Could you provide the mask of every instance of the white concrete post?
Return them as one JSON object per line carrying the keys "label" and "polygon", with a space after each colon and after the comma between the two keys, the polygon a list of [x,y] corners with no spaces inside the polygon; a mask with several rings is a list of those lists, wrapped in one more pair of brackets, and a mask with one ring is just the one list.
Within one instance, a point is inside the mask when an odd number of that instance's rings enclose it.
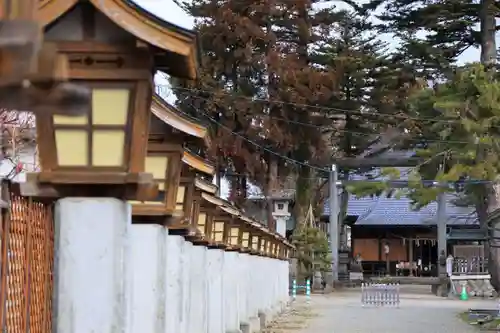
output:
{"label": "white concrete post", "polygon": [[181,332],[181,321],[183,315],[182,308],[182,296],[181,292],[182,288],[181,253],[183,245],[185,241],[182,236],[166,235],[166,265],[165,269],[166,273],[166,302],[165,306],[166,312],[166,330],[162,333]]}
{"label": "white concrete post", "polygon": [[131,287],[131,264],[129,247],[131,220],[131,209],[127,202],[111,198],[66,198],[58,200],[55,209],[55,255],[54,278],[54,328],[57,333],[127,332],[131,321],[129,299]]}
{"label": "white concrete post", "polygon": [[190,270],[190,310],[188,322],[189,322],[189,328],[188,332],[195,332],[206,333],[208,329],[207,316],[207,273],[206,275],[207,267],[206,257],[207,253],[207,248],[202,246],[192,246],[190,253],[190,263],[191,261]]}
{"label": "white concrete post", "polygon": [[238,295],[238,256],[237,252],[229,251],[231,252],[224,252],[224,261],[223,286],[224,294],[225,330],[226,333],[234,333],[240,331],[240,323],[238,305],[239,304]]}
{"label": "white concrete post", "polygon": [[248,275],[246,270],[248,258],[249,255],[245,253],[238,253],[238,260],[237,264],[238,270],[238,288],[239,302],[238,306],[240,323],[248,324],[249,315],[248,312],[247,300],[248,296]]}
{"label": "white concrete post", "polygon": [[258,298],[260,297],[258,289],[258,283],[257,279],[258,273],[258,268],[256,264],[256,256],[250,255],[248,258],[248,263],[249,287],[248,306],[249,310],[250,320],[256,318],[258,314]]}
{"label": "white concrete post", "polygon": [[277,295],[278,301],[280,305],[280,311],[283,311],[288,304],[289,295],[289,289],[288,262],[280,259],[276,261],[278,266],[277,268],[279,279],[277,287]]}
{"label": "white concrete post", "polygon": [[223,263],[224,257],[224,252],[219,249],[208,249],[207,254],[207,261],[208,265],[207,269],[208,287],[208,312],[207,316],[208,320],[208,333],[223,333],[225,328],[224,313],[222,282]]}
{"label": "white concrete post", "polygon": [[259,300],[263,291],[259,283],[259,275],[262,275],[262,271],[259,270],[258,263],[258,256],[252,255],[248,255],[246,258],[247,289],[247,319],[249,327],[250,332],[254,332],[256,330],[260,330],[260,320],[258,316],[258,308]]}
{"label": "white concrete post", "polygon": [[191,254],[193,247],[192,243],[184,241],[181,248],[181,290],[181,298],[182,310],[180,333],[193,333],[189,331],[189,324],[191,309],[191,276]]}
{"label": "white concrete post", "polygon": [[[268,301],[269,293],[269,286],[266,282],[267,275],[262,274],[258,274],[260,275],[257,275],[258,279],[258,284],[260,287],[260,296],[258,302],[258,310],[259,314],[264,313],[265,308]],[[264,272],[266,271],[265,262],[265,258],[260,256],[256,256],[256,262],[258,269],[256,270],[260,272]]]}
{"label": "white concrete post", "polygon": [[[278,311],[278,301],[276,295],[276,291],[277,281],[279,278],[279,274],[273,274],[269,280],[269,286],[270,290],[269,295],[269,300],[266,308],[267,308],[269,313],[270,319],[274,317]],[[272,258],[266,258],[268,269],[273,272],[278,272],[277,260]]]}
{"label": "white concrete post", "polygon": [[286,305],[289,303],[290,299],[289,292],[290,294],[290,264],[288,260],[283,260],[282,263],[282,274],[284,281],[282,284],[282,289],[283,287],[281,294],[282,294],[282,298]]}
{"label": "white concrete post", "polygon": [[165,240],[166,236],[166,229],[160,225],[142,224],[134,224],[131,228],[131,238],[132,242],[131,247],[133,272],[132,273],[132,283],[133,289],[130,297],[132,321],[130,333],[155,332],[165,333],[165,314],[166,298],[165,294],[166,284],[166,244]]}

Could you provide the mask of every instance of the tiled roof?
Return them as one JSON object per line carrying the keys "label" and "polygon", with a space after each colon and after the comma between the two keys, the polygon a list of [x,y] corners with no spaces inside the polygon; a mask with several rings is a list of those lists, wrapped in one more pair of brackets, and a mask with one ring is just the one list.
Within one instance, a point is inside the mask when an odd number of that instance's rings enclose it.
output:
{"label": "tiled roof", "polygon": [[[411,199],[404,197],[397,198],[393,196],[389,198],[385,195],[378,197],[364,197],[360,198],[350,195],[348,205],[348,215],[358,217],[355,225],[436,225],[437,221],[437,203],[434,202],[417,211],[411,208]],[[448,216],[448,225],[452,225],[477,224],[477,217],[473,207],[457,207],[453,202],[454,196],[450,194],[447,198],[446,212]],[[388,154],[392,157],[402,158],[406,157],[410,157],[415,154],[411,152],[388,151],[383,153],[384,157]],[[401,174],[400,179],[403,180],[407,179],[407,174],[410,168],[399,168]],[[323,216],[329,216],[330,212],[328,200],[324,203]],[[366,179],[362,176],[356,176],[351,179]],[[376,174],[375,170],[372,174]]]}
{"label": "tiled roof", "polygon": [[[398,198],[394,197],[388,198],[384,195],[372,198],[368,197],[358,198],[354,196],[350,196],[348,206],[348,210],[347,214],[351,216],[359,216],[355,225],[436,225],[437,221],[437,203],[433,202],[419,210],[413,210],[411,207],[411,199],[404,197]],[[452,225],[477,224],[477,219],[473,208],[455,206],[452,202],[453,196],[448,194],[446,211],[448,218],[447,224]],[[330,211],[327,200],[324,207],[323,215],[329,216]]]}

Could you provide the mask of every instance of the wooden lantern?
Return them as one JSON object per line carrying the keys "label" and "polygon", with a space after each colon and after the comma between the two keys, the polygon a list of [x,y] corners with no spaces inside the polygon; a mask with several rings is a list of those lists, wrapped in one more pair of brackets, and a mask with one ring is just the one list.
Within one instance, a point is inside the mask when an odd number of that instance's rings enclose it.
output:
{"label": "wooden lantern", "polygon": [[[191,241],[199,243],[207,244],[208,240],[207,235],[207,225],[211,220],[211,218],[215,212],[217,206],[221,205],[224,203],[214,199],[210,200],[215,194],[217,190],[217,186],[201,178],[196,178],[193,183],[193,189],[189,188],[190,195],[183,207],[187,207],[185,211],[176,211],[181,212],[182,216],[169,224],[170,231],[171,229],[173,233],[182,234],[191,234]],[[203,196],[208,195],[208,199]]]}
{"label": "wooden lantern", "polygon": [[251,253],[254,254],[258,254],[260,250],[260,242],[261,242],[259,229],[254,227],[250,234],[251,240]]}
{"label": "wooden lantern", "polygon": [[240,211],[227,202],[225,202],[225,205],[218,207],[219,213],[214,216],[213,221],[213,241],[216,243],[223,243],[226,248],[238,245],[237,241],[239,233],[239,229],[234,226],[235,219],[239,217]]}
{"label": "wooden lantern", "polygon": [[213,195],[206,193],[201,193],[201,200],[199,208],[199,218],[197,222],[197,228],[201,235],[204,240],[210,243],[214,239],[213,226],[214,216],[218,215],[219,213],[218,207],[224,205],[224,200]]}
{"label": "wooden lantern", "polygon": [[211,217],[210,223],[208,226],[209,230],[207,232],[210,242],[210,246],[220,248],[227,248],[229,245],[229,241],[231,233],[231,227],[233,220],[240,215],[240,211],[238,210],[228,202],[220,198],[204,194],[203,193],[203,198],[207,199],[216,205],[215,209]]}
{"label": "wooden lantern", "polygon": [[200,178],[196,178],[194,181],[194,192],[192,202],[191,216],[190,219],[192,226],[196,228],[200,234],[204,239],[208,217],[207,212],[202,210],[202,204],[205,200],[202,194],[215,195],[217,191],[217,186],[204,180]]}
{"label": "wooden lantern", "polygon": [[260,255],[266,255],[268,253],[269,243],[267,237],[263,236],[262,235],[261,239],[259,251]]}
{"label": "wooden lantern", "polygon": [[[194,32],[180,28],[156,18],[131,2],[123,0],[103,0],[69,1],[40,2],[36,17],[45,28],[44,39],[56,44],[58,50],[69,59],[68,78],[75,84],[89,88],[91,102],[83,116],[69,118],[63,115],[42,114],[36,118],[41,172],[35,177],[38,182],[46,184],[71,184],[77,186],[102,185],[92,191],[94,195],[108,195],[107,188],[114,185],[152,188],[156,183],[152,175],[145,172],[148,144],[149,122],[153,91],[153,77],[156,70],[163,70],[173,76],[195,79],[199,51]],[[160,164],[159,160],[149,163]],[[126,196],[132,199],[138,196]]]}
{"label": "wooden lantern", "polygon": [[[211,163],[200,156],[188,150],[184,150],[182,161],[183,163],[180,182],[177,194],[176,205],[176,211],[181,212],[184,217],[183,222],[185,224],[189,224],[193,222],[188,219],[193,216],[192,213],[195,204],[194,201],[201,188],[197,193],[196,179],[198,178],[198,185],[200,186],[202,182],[202,178],[197,176],[204,176],[211,180],[215,172],[215,168]],[[208,186],[206,182],[204,182],[205,186],[204,187]]]}
{"label": "wooden lantern", "polygon": [[269,256],[274,258],[276,255],[276,243],[273,239],[270,243],[269,250],[268,255],[269,253]]}
{"label": "wooden lantern", "polygon": [[259,224],[252,219],[246,216],[242,215],[239,218],[244,222],[240,227],[240,242],[241,252],[250,252],[252,247],[251,240],[251,233],[252,229],[256,227]]}
{"label": "wooden lantern", "polygon": [[153,115],[151,119],[148,149],[148,156],[158,155],[169,156],[171,161],[175,161],[174,165],[168,165],[172,172],[165,195],[165,203],[168,214],[176,217],[169,222],[170,227],[190,224],[186,220],[191,216],[192,200],[194,189],[194,181],[198,172],[212,175],[215,167],[196,154],[187,149],[186,145],[204,149],[210,145],[209,131],[206,127],[184,114],[157,95],[154,95],[151,110]]}
{"label": "wooden lantern", "polygon": [[276,252],[277,252],[276,254],[277,258],[282,259],[283,259],[284,256],[283,251],[283,243],[278,243],[277,246]]}
{"label": "wooden lantern", "polygon": [[250,245],[250,233],[249,231],[251,227],[255,222],[251,219],[240,212],[240,213],[232,222],[228,227],[228,242],[230,249],[241,252],[248,252]]}
{"label": "wooden lantern", "polygon": [[[178,110],[166,102],[159,95],[154,95],[151,107],[150,130],[147,155],[145,159],[145,171],[152,174],[155,181],[158,185],[159,191],[157,197],[151,200],[141,202],[133,201],[133,216],[183,216],[178,208],[184,203],[185,187],[179,185],[181,178],[181,172],[186,159],[185,155],[190,154],[185,152],[183,146],[186,141],[193,140],[203,142],[208,142],[208,129],[186,117]],[[190,162],[194,163],[191,157]]]}

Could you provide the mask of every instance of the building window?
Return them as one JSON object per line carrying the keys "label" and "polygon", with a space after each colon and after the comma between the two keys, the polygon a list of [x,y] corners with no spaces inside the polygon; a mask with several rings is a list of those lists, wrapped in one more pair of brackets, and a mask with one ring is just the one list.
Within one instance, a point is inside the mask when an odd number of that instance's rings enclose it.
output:
{"label": "building window", "polygon": [[283,203],[279,203],[277,204],[278,210],[283,210],[284,208],[284,204]]}

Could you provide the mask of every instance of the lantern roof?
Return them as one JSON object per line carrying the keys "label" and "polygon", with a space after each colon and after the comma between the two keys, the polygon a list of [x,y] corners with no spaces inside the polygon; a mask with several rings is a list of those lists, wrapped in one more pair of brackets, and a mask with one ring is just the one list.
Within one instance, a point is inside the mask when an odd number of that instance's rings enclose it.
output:
{"label": "lantern roof", "polygon": [[227,213],[234,216],[240,216],[241,214],[241,212],[235,208],[233,207],[227,206],[223,205],[225,206],[221,206],[221,209]]}
{"label": "lantern roof", "polygon": [[195,187],[203,191],[211,194],[215,194],[216,193],[218,188],[216,185],[206,181],[198,177],[196,177],[194,183]]}
{"label": "lantern roof", "polygon": [[[124,30],[158,49],[155,62],[158,68],[173,76],[193,79],[197,79],[197,72],[200,56],[200,48],[196,32],[166,21],[149,12],[131,0],[87,0],[99,11]],[[81,0],[45,0],[39,2],[38,19],[44,27],[54,22],[78,4]],[[183,64],[179,66],[172,66],[172,63],[178,64],[179,62]]]}
{"label": "lantern roof", "polygon": [[215,166],[209,161],[208,161],[200,156],[184,148],[184,152],[182,158],[182,162],[191,167],[203,173],[208,175],[213,176],[215,172]]}
{"label": "lantern roof", "polygon": [[202,195],[201,195],[203,199],[217,206],[220,206],[224,204],[224,203],[223,199],[220,198],[206,193],[202,193]]}
{"label": "lantern roof", "polygon": [[203,140],[206,146],[210,146],[210,140],[208,128],[183,114],[175,107],[170,104],[157,94],[154,94],[151,106],[151,111],[155,116],[157,118],[167,125],[186,134]]}

